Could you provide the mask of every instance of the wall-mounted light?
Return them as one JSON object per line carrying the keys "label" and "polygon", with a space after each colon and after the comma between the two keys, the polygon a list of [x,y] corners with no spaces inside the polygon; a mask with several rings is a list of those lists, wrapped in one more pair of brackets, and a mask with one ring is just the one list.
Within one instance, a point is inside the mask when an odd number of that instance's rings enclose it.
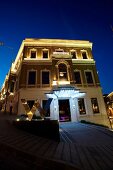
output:
{"label": "wall-mounted light", "polygon": [[60,72],[60,76],[63,77],[64,75],[64,73],[62,72]]}

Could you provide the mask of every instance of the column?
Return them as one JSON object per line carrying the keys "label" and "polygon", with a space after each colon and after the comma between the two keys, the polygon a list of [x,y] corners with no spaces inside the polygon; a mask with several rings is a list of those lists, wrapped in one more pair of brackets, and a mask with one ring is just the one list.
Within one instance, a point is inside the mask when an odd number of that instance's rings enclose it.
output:
{"label": "column", "polygon": [[55,120],[59,120],[59,110],[58,99],[56,98],[57,99],[53,99],[50,106],[50,117]]}
{"label": "column", "polygon": [[78,102],[77,98],[70,98],[70,105],[71,119],[72,122],[77,122],[78,120],[78,112],[79,114],[78,107]]}

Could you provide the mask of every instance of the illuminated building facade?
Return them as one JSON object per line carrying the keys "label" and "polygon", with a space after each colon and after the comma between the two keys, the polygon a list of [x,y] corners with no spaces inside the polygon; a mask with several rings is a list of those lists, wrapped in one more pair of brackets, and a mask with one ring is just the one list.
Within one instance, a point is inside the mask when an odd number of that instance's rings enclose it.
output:
{"label": "illuminated building facade", "polygon": [[[16,58],[12,65],[8,75],[7,75],[2,88],[1,95],[1,100],[4,100],[4,105],[7,105],[7,111],[10,107],[10,102],[14,103],[13,104],[13,113],[21,114],[25,112],[21,102],[23,98],[27,100],[30,107],[32,107],[34,100],[38,99],[42,107],[49,105],[46,117],[49,116],[53,119],[57,119],[60,121],[72,121],[76,122],[82,119],[91,121],[103,124],[106,124],[107,121],[105,105],[103,99],[101,88],[94,60],[92,54],[92,43],[88,41],[71,40],[49,39],[25,39],[22,43]],[[6,103],[6,96],[8,101]],[[10,93],[7,95],[7,91]]]}

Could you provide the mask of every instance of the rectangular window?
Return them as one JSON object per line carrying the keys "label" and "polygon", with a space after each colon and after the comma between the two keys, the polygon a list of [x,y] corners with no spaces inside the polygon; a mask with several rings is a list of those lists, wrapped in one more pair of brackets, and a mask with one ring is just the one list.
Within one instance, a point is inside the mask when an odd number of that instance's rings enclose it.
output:
{"label": "rectangular window", "polygon": [[86,71],[85,73],[86,77],[86,80],[88,84],[93,84],[94,83],[93,80],[92,73],[90,71]]}
{"label": "rectangular window", "polygon": [[32,109],[32,108],[34,104],[34,100],[28,100],[27,103],[28,104],[30,109]]}
{"label": "rectangular window", "polygon": [[[47,100],[42,100],[42,107],[44,110],[47,104]],[[45,115],[46,117],[50,117],[50,105],[48,109],[47,110],[47,111]]]}
{"label": "rectangular window", "polygon": [[71,51],[72,59],[76,59],[76,52],[75,51]]}
{"label": "rectangular window", "polygon": [[28,78],[28,84],[31,85],[35,85],[36,83],[36,71],[29,71]]}
{"label": "rectangular window", "polygon": [[79,71],[75,71],[74,73],[75,83],[77,84],[81,84],[81,79],[80,72]]}
{"label": "rectangular window", "polygon": [[36,51],[31,51],[31,58],[36,58]]}
{"label": "rectangular window", "polygon": [[83,59],[87,59],[87,55],[86,52],[82,52],[82,55]]}
{"label": "rectangular window", "polygon": [[14,84],[16,84],[12,81],[10,84],[10,92],[14,92]]}
{"label": "rectangular window", "polygon": [[95,113],[99,113],[99,108],[97,98],[91,98],[92,107],[94,115]]}
{"label": "rectangular window", "polygon": [[44,59],[48,58],[48,50],[44,50],[43,53],[43,58],[46,58]]}
{"label": "rectangular window", "polygon": [[79,111],[80,115],[82,115],[86,114],[85,106],[84,102],[84,98],[80,98],[78,99]]}
{"label": "rectangular window", "polygon": [[50,84],[49,73],[49,71],[42,71],[42,84]]}

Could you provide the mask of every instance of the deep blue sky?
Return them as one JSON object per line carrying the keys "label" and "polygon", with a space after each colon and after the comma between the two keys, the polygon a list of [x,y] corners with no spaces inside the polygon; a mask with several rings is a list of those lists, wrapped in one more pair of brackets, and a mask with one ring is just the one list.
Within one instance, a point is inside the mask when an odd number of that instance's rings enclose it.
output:
{"label": "deep blue sky", "polygon": [[21,44],[22,40],[26,38],[52,38],[69,39],[88,40],[93,42],[93,55],[96,62],[97,69],[99,73],[100,82],[104,93],[110,93],[113,89],[113,44],[113,33],[111,27],[113,24],[113,0],[15,0],[17,1],[12,0],[8,1],[4,0],[5,1],[0,2],[0,41],[3,41],[5,46],[0,46],[0,87],[2,84],[11,64],[11,61],[14,60]]}

